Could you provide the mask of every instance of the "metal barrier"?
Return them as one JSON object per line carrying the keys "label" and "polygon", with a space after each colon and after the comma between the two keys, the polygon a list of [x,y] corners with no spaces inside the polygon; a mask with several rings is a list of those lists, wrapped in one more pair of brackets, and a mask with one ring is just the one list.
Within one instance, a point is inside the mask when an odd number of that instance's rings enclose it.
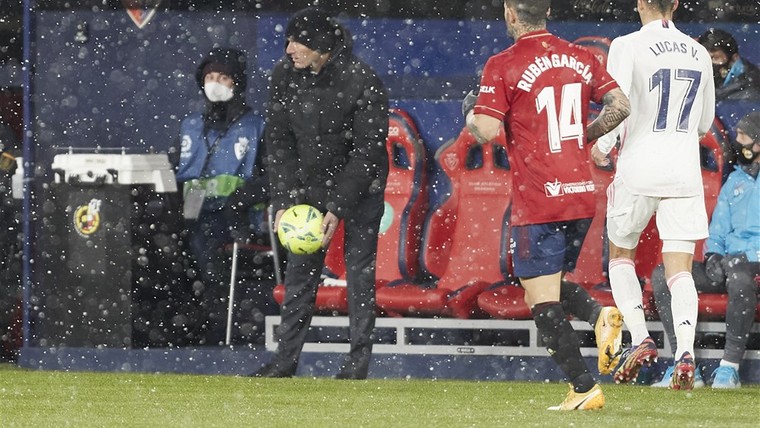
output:
{"label": "metal barrier", "polygon": [[[538,343],[537,329],[533,320],[459,319],[437,318],[377,318],[376,329],[392,329],[395,334],[395,344],[376,343],[372,351],[377,354],[448,355],[494,355],[517,356],[547,356],[546,349]],[[469,330],[481,332],[511,332],[528,339],[525,345],[472,345],[465,343],[431,344],[414,344],[413,329],[428,329],[442,332],[454,330]],[[347,342],[309,341],[308,337],[302,352],[348,352],[349,346]],[[312,319],[312,329],[321,327],[338,328],[348,328],[348,316],[317,316]],[[265,339],[266,349],[270,351],[276,350],[277,342],[274,337],[275,330],[280,323],[280,316],[267,316],[265,322]],[[708,333],[725,334],[725,322],[700,322],[697,326],[697,333]],[[696,357],[700,359],[722,358],[723,349],[695,349]],[[583,356],[594,357],[598,354],[593,340],[582,341],[581,352]],[[586,322],[574,320],[570,322],[579,335],[587,333],[593,335],[592,327]],[[653,336],[664,334],[662,323],[657,321],[649,321],[647,327]],[[760,349],[747,349],[744,359],[760,360]],[[659,348],[659,357],[673,357],[669,349]],[[754,323],[751,334],[760,334],[760,323]]]}

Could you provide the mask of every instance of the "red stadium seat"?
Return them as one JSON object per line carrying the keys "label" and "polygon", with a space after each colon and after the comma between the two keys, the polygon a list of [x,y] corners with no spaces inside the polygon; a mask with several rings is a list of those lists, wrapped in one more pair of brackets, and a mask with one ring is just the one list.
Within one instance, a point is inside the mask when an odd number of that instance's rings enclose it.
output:
{"label": "red stadium seat", "polygon": [[420,273],[419,266],[422,227],[428,204],[427,167],[425,149],[412,119],[402,110],[392,109],[390,114],[388,138],[389,170],[384,197],[385,201],[385,210],[378,239],[376,271],[376,280],[378,288],[395,281],[411,281],[417,279]]}
{"label": "red stadium seat", "polygon": [[[699,293],[698,316],[700,321],[718,320],[725,320],[725,316],[728,302],[728,294],[724,293]],[[760,303],[758,303],[755,313],[755,320],[760,322]],[[760,277],[756,277],[756,281],[760,282]]]}
{"label": "red stadium seat", "polygon": [[478,306],[485,312],[494,318],[501,319],[531,319],[532,315],[531,311],[524,300],[525,290],[517,284],[499,284],[490,287],[478,296],[477,301]]}
{"label": "red stadium seat", "polygon": [[468,130],[464,129],[457,139],[447,142],[436,152],[436,159],[451,183],[450,195],[430,216],[423,235],[423,263],[427,271],[438,277],[434,287],[426,287],[413,283],[396,284],[379,289],[377,297],[378,307],[389,314],[419,314],[449,316],[464,318],[480,315],[476,302],[477,296],[490,285],[503,282],[507,272],[507,261],[508,246],[506,229],[509,216],[508,208],[510,203],[511,179],[503,136],[500,140],[480,146]]}
{"label": "red stadium seat", "polygon": [[[413,121],[405,111],[391,108],[389,120],[389,132],[386,146],[389,157],[389,172],[384,196],[385,202],[385,210],[378,239],[376,274],[377,288],[396,281],[408,281],[417,277],[419,268],[420,232],[427,205],[426,159],[423,145]],[[325,260],[324,282],[318,286],[315,309],[320,312],[335,312],[344,314],[348,313],[346,273],[344,254],[344,230],[342,221],[328,249]],[[281,283],[274,290],[275,300],[281,304],[284,297],[284,287]]]}
{"label": "red stadium seat", "polygon": [[611,42],[610,38],[598,36],[584,36],[574,40],[572,43],[583,46],[592,52],[600,63],[606,67],[607,59]]}

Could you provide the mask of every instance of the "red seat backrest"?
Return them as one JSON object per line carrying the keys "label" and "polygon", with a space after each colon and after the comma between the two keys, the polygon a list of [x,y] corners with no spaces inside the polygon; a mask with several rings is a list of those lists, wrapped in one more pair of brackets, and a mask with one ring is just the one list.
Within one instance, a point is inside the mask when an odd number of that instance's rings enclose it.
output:
{"label": "red seat backrest", "polygon": [[506,146],[503,132],[498,140],[480,146],[465,127],[455,142],[445,144],[436,153],[436,160],[451,182],[451,200],[456,201],[456,205],[444,204],[445,217],[440,217],[444,224],[442,228],[450,231],[450,249],[447,253],[448,259],[446,267],[437,284],[437,288],[455,290],[477,281],[495,283],[503,281],[507,272],[509,241],[507,231],[511,198],[511,174],[506,156]]}
{"label": "red seat backrest", "polygon": [[567,279],[587,288],[606,282],[606,248],[608,244],[606,237],[606,207],[607,201],[606,190],[614,176],[614,170],[597,167],[592,162],[591,169],[595,186],[596,212],[585,238],[576,267],[575,271],[566,275]]}
{"label": "red seat backrest", "polygon": [[378,285],[399,279],[414,280],[419,272],[419,263],[421,235],[422,226],[428,205],[427,170],[425,150],[414,123],[407,113],[398,109],[391,109],[389,120],[387,147],[389,159],[389,171],[384,195],[385,207],[378,240],[376,274]]}
{"label": "red seat backrest", "polygon": [[602,65],[606,67],[607,59],[611,42],[610,38],[599,36],[585,36],[575,39],[572,43],[583,46],[592,52]]}
{"label": "red seat backrest", "polygon": [[[716,117],[710,130],[700,142],[702,151],[702,173],[705,202],[708,217],[710,219],[717,203],[719,193],[722,187],[726,164],[726,155],[728,150],[730,150],[730,143],[728,135],[721,121]],[[695,254],[695,260],[703,260],[704,256],[704,240],[702,240],[697,243]]]}

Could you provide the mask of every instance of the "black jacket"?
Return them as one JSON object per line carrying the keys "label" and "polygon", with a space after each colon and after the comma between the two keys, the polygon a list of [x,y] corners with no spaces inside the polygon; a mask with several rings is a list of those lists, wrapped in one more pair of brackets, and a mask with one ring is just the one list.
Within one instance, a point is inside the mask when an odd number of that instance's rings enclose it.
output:
{"label": "black jacket", "polygon": [[359,201],[371,194],[383,196],[388,170],[388,156],[385,148],[388,126],[388,99],[383,83],[371,68],[353,55],[350,35],[342,28],[343,38],[338,41],[327,64],[315,75],[309,70],[297,70],[287,55],[279,61],[272,72],[265,139],[269,156],[269,174],[271,186],[271,202],[275,211],[300,203],[310,204],[324,211],[330,211],[341,219],[350,214]]}
{"label": "black jacket", "polygon": [[716,101],[729,100],[760,100],[760,69],[743,57],[742,59],[745,69],[743,73],[724,86],[716,88]]}

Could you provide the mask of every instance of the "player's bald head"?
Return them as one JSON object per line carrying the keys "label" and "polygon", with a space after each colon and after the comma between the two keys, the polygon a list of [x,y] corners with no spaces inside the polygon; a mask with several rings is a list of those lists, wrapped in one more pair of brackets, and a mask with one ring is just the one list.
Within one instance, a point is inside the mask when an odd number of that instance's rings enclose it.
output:
{"label": "player's bald head", "polygon": [[529,25],[540,25],[545,23],[550,6],[551,0],[504,0],[505,8],[508,7],[516,11],[519,19],[522,22]]}

